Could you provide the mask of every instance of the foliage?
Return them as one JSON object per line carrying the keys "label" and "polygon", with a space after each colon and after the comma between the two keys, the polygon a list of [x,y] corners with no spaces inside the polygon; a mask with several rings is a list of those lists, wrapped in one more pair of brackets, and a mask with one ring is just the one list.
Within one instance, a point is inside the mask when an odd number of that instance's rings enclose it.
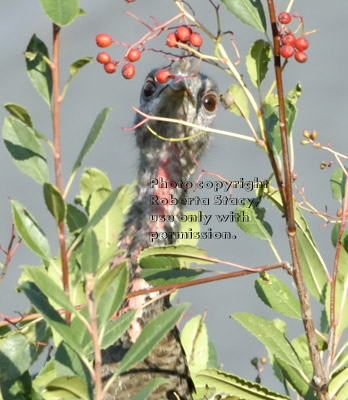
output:
{"label": "foliage", "polygon": [[[60,240],[60,252],[54,255],[44,230],[30,211],[17,200],[10,200],[15,227],[23,242],[40,258],[40,266],[24,266],[18,289],[27,296],[33,307],[24,317],[17,329],[0,326],[0,399],[93,399],[97,385],[94,361],[97,352],[108,347],[125,333],[133,320],[136,310],[132,310],[112,320],[125,299],[129,282],[127,259],[111,270],[108,265],[115,259],[117,243],[133,193],[134,184],[112,189],[106,174],[94,168],[86,168],[80,178],[80,191],[73,204],[66,203],[66,196],[76,175],[101,132],[110,110],[106,108],[99,112],[75,162],[65,191],[57,178],[55,183],[50,181],[45,143],[58,152],[56,144],[37,131],[28,110],[21,105],[9,103],[4,105],[10,115],[4,120],[3,135],[4,143],[16,167],[40,185],[47,209],[54,219],[61,238],[64,226],[68,228],[67,236]],[[348,290],[348,256],[347,233],[344,229],[348,199],[347,171],[340,160],[331,177],[332,196],[343,206],[343,217],[335,220],[332,237],[335,254],[334,273],[330,276],[299,203],[286,198],[279,187],[258,188],[255,193],[263,206],[240,206],[235,211],[247,213],[249,222],[238,221],[238,226],[249,235],[262,239],[270,245],[281,266],[281,260],[272,243],[273,229],[266,219],[270,204],[289,219],[289,208],[293,209],[296,232],[288,233],[297,238],[298,254],[305,286],[321,308],[321,327],[312,332],[318,345],[316,351],[327,352],[328,395],[319,391],[313,378],[320,367],[314,359],[312,336],[301,335],[291,340],[287,335],[286,321],[278,319],[269,320],[247,313],[236,313],[231,316],[264,344],[276,376],[284,384],[285,396],[260,385],[219,369],[214,346],[209,340],[203,317],[197,316],[186,322],[181,337],[197,392],[194,399],[205,399],[220,395],[227,399],[290,399],[290,390],[307,400],[333,398],[339,400],[348,398],[348,358],[347,343],[340,345],[339,339],[348,326],[347,294]],[[223,99],[233,98],[226,108],[251,124],[249,117],[254,111],[258,124],[252,139],[269,157],[275,175],[282,165],[281,156],[286,158],[280,123],[284,111],[287,140],[292,141],[292,130],[297,113],[297,105],[302,89],[299,83],[286,95],[282,106],[272,89],[264,98],[259,98],[261,85],[270,72],[274,46],[268,38],[266,15],[261,1],[243,0],[221,0],[228,10],[243,22],[266,36],[252,43],[246,59],[246,67],[250,81],[257,91],[254,97],[228,56],[221,42],[223,34],[215,36],[208,31],[179,2],[175,1],[184,16],[207,34],[215,44],[215,55],[206,59],[219,66],[235,78]],[[220,261],[208,257],[204,250],[195,247],[196,243],[181,241],[177,245],[146,249],[139,254],[138,261],[142,268],[142,276],[152,285],[190,286],[191,281],[207,271],[202,268],[191,268],[193,264],[204,265]],[[307,294],[298,289],[299,300],[281,279],[263,269],[255,282],[255,290],[261,301],[281,316],[306,321],[311,309],[304,309]],[[138,340],[122,360],[116,373],[109,382],[145,358],[164,336],[181,319],[188,306],[183,304],[164,311],[144,327]],[[25,53],[28,76],[54,116],[56,105],[52,97],[54,90],[52,62],[47,46],[34,34],[29,42]],[[77,0],[41,0],[42,7],[58,33],[60,28],[73,22],[77,16],[84,14]],[[36,376],[30,374],[31,367],[42,351],[41,343],[53,343],[55,351]],[[78,71],[92,61],[92,57],[81,57],[70,66],[70,76],[62,93],[63,97]],[[164,383],[164,379],[154,379],[139,392],[135,399],[146,399],[156,387]],[[307,135],[308,143],[321,147],[314,136]],[[295,277],[297,267],[295,262],[289,270]],[[206,57],[195,49],[192,54]],[[338,161],[339,155],[333,152]]]}

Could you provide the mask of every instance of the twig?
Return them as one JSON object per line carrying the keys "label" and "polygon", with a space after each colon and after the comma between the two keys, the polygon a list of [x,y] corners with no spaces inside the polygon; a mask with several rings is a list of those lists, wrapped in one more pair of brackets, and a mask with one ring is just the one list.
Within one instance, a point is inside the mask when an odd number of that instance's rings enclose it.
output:
{"label": "twig", "polygon": [[1,248],[1,246],[0,245],[0,250],[1,250],[6,254],[6,258],[0,277],[0,285],[3,280],[7,272],[8,266],[10,262],[22,239],[20,237],[18,240],[13,249],[12,248],[15,238],[15,226],[13,221],[12,224],[12,229],[10,241],[6,251]]}
{"label": "twig", "polygon": [[[279,124],[281,133],[282,149],[285,183],[284,198],[285,202],[283,202],[286,220],[290,248],[294,267],[293,276],[296,285],[301,306],[302,318],[307,337],[310,355],[314,371],[313,381],[319,400],[328,400],[327,387],[327,378],[324,371],[322,361],[320,356],[317,337],[315,331],[308,293],[305,285],[301,268],[296,232],[296,228],[294,216],[291,173],[287,140],[285,110],[284,105],[284,98],[280,57],[280,38],[277,26],[274,4],[273,0],[267,0],[272,29],[274,48],[274,62],[279,104]],[[284,189],[278,185],[280,192]]]}
{"label": "twig", "polygon": [[[53,112],[52,116],[53,122],[54,148],[55,173],[56,179],[56,185],[59,191],[63,194],[62,176],[61,167],[60,131],[60,104],[61,100],[60,96],[59,79],[59,45],[60,27],[53,23],[53,61],[50,65],[52,73],[53,99]],[[64,220],[58,224],[58,236],[60,247],[62,266],[62,277],[64,291],[68,298],[70,294],[69,288],[68,267],[65,239],[65,227]],[[66,321],[70,324],[71,312],[66,312]]]}

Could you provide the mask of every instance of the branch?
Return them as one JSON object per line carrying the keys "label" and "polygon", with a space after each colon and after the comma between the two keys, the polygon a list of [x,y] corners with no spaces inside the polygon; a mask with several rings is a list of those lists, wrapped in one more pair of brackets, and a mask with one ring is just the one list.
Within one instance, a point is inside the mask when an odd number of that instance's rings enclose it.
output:
{"label": "branch", "polygon": [[[279,104],[279,123],[281,134],[283,162],[284,166],[285,187],[284,194],[284,208],[287,225],[287,229],[294,270],[293,275],[297,289],[302,311],[302,318],[308,342],[310,356],[314,370],[314,374],[313,379],[319,400],[328,400],[327,387],[327,378],[325,374],[318,346],[318,341],[315,331],[308,293],[305,285],[300,263],[300,261],[294,216],[291,173],[287,138],[282,75],[280,56],[280,37],[278,32],[274,5],[273,0],[267,0],[272,28],[274,51],[274,59],[275,71]],[[278,185],[281,194],[284,188]]]}

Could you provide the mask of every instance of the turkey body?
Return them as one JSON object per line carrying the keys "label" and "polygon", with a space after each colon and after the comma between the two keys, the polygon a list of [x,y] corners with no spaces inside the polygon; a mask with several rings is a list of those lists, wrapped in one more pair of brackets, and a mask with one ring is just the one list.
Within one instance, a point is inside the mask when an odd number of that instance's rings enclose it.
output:
{"label": "turkey body", "polygon": [[[182,203],[187,194],[187,190],[184,185],[175,185],[171,182],[185,182],[189,180],[195,168],[194,159],[198,160],[208,147],[211,135],[196,128],[173,123],[152,120],[148,123],[152,130],[162,137],[180,139],[192,137],[188,140],[172,141],[162,140],[151,133],[144,124],[135,129],[136,141],[140,154],[136,192],[128,213],[120,239],[119,248],[125,249],[125,255],[129,260],[129,292],[149,288],[147,282],[140,277],[141,269],[136,260],[141,250],[151,246],[161,246],[175,243],[175,232],[179,232],[180,226],[177,218],[151,218],[151,216],[178,216],[182,210]],[[215,116],[218,102],[217,87],[211,79],[200,73],[194,76],[190,58],[184,57],[173,65],[170,72],[177,77],[161,85],[156,79],[157,70],[153,70],[147,77],[142,90],[140,100],[140,109],[147,114],[157,116],[182,120],[202,126],[210,126]],[[149,382],[154,378],[162,377],[168,379],[168,383],[160,386],[150,395],[149,400],[191,400],[194,387],[189,371],[185,354],[180,341],[179,332],[175,326],[154,349],[147,358],[127,372],[119,376],[108,389],[105,400],[131,400]],[[119,363],[140,334],[142,327],[157,315],[170,306],[168,296],[160,298],[138,311],[130,329],[113,345],[102,352],[102,374],[104,383],[116,371]],[[138,308],[150,299],[150,294],[129,299],[123,304],[122,310]],[[173,198],[177,200],[169,204],[159,200]],[[136,124],[144,118],[137,115]],[[119,257],[113,264],[120,262]],[[156,236],[162,237],[153,241]]]}

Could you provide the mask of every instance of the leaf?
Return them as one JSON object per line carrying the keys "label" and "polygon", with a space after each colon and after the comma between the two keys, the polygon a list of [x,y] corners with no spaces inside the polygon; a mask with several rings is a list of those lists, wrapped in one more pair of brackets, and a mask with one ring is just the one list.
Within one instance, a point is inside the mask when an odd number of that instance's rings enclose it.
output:
{"label": "leaf", "polygon": [[84,171],[81,177],[80,184],[80,196],[74,201],[80,203],[86,210],[89,214],[89,201],[92,194],[96,191],[100,189],[107,189],[111,191],[111,186],[108,177],[104,173],[99,170],[95,168],[89,168]]}
{"label": "leaf", "polygon": [[46,205],[48,209],[55,219],[58,224],[63,221],[64,221],[66,213],[66,205],[64,201],[60,191],[53,184],[45,182],[43,186],[44,196]]}
{"label": "leaf", "polygon": [[[199,233],[200,229],[199,216],[201,212],[197,211],[189,211],[185,211],[185,212],[178,216],[180,222],[180,226],[179,231],[182,232],[186,232]],[[197,246],[198,242],[199,242],[199,238],[187,238],[183,237],[176,240],[176,245],[182,245]],[[191,229],[191,231],[188,230]]]}
{"label": "leaf", "polygon": [[332,195],[334,199],[338,200],[341,204],[344,197],[346,181],[346,177],[345,176],[342,169],[338,166],[333,172],[330,179]]}
{"label": "leaf", "polygon": [[31,249],[37,254],[44,260],[48,260],[51,258],[49,245],[46,237],[44,233],[39,226],[37,222],[31,214],[18,202],[14,200],[11,200],[12,211],[16,228],[20,236],[30,249]]}
{"label": "leaf", "polygon": [[54,302],[60,307],[75,313],[77,312],[69,299],[66,295],[61,287],[49,276],[45,267],[23,267],[24,270],[28,277],[32,279],[35,284],[47,298]]}
{"label": "leaf", "polygon": [[49,303],[47,298],[33,282],[25,282],[20,285],[18,289],[24,292],[29,299],[38,310],[43,316],[48,325],[62,337],[65,342],[74,350],[79,354],[82,355],[83,353],[81,348],[75,337],[75,332],[70,328],[72,327],[66,324],[66,323],[57,312]]}
{"label": "leaf", "polygon": [[244,205],[236,208],[235,212],[241,215],[245,215],[248,219],[241,218],[238,220],[236,220],[237,225],[245,232],[251,236],[255,236],[261,239],[266,240],[270,240],[273,234],[271,225],[268,222],[264,221],[264,216],[267,209],[256,207]]}
{"label": "leaf", "polygon": [[250,113],[248,104],[248,100],[242,88],[236,84],[232,84],[229,88],[227,93],[223,94],[223,100],[224,98],[226,103],[228,98],[229,101],[226,104],[226,106],[229,110],[238,116],[244,116],[249,119]]}
{"label": "leaf", "polygon": [[184,327],[180,336],[182,344],[186,353],[186,357],[189,362],[189,366],[191,374],[195,374],[199,372],[199,371],[208,367],[209,355],[209,344],[208,340],[207,329],[201,316],[198,315],[186,323]]}
{"label": "leaf", "polygon": [[[348,303],[347,299],[348,289],[348,277],[346,269],[347,269],[347,264],[343,264],[339,263],[339,269],[336,277],[335,294],[335,304],[336,328],[335,335],[337,340],[337,335],[341,335],[343,331],[348,325]],[[331,285],[328,284],[326,287],[325,302],[326,315],[329,316],[330,315],[331,301]],[[345,267],[343,273],[339,270]],[[336,319],[340,316],[339,320]]]}
{"label": "leaf", "polygon": [[71,64],[70,69],[70,76],[66,84],[62,93],[62,97],[64,97],[69,86],[72,80],[79,71],[82,68],[86,65],[94,61],[94,57],[89,57],[85,56],[87,57],[82,57]]}
{"label": "leaf", "polygon": [[97,269],[99,261],[99,249],[97,239],[93,229],[86,234],[84,238],[82,246],[82,253],[81,268],[83,272],[88,273],[95,273]]}
{"label": "leaf", "polygon": [[299,97],[301,96],[302,92],[302,88],[300,83],[297,83],[297,84],[294,89],[291,90],[287,95],[284,102],[285,110],[286,123],[287,135],[291,134],[295,119],[296,119],[297,111],[296,105]]}
{"label": "leaf", "polygon": [[231,12],[244,23],[262,32],[266,33],[266,20],[264,11],[262,3],[260,0],[222,0],[222,1],[230,12]]}
{"label": "leaf", "polygon": [[120,307],[124,301],[124,297],[128,287],[128,264],[126,260],[112,269],[107,271],[98,281],[96,287],[97,310],[100,321],[100,325],[102,326],[106,324]]}
{"label": "leaf", "polygon": [[117,376],[128,370],[136,364],[142,361],[163,338],[168,331],[174,327],[188,307],[188,304],[182,304],[177,306],[169,308],[156,317],[143,327],[141,333],[135,343],[134,343],[121,361],[117,370]]}
{"label": "leaf", "polygon": [[69,204],[67,204],[67,209],[66,220],[69,231],[71,233],[78,231],[84,227],[88,221],[88,217],[83,212],[73,205]]}
{"label": "leaf", "polygon": [[45,399],[50,400],[60,399],[69,400],[69,399],[74,400],[78,399],[81,400],[89,400],[88,390],[86,382],[77,376],[66,376],[62,377],[58,377],[49,382],[45,388]]}
{"label": "leaf", "polygon": [[47,16],[57,25],[61,27],[70,24],[79,14],[79,0],[41,0],[41,4]]}
{"label": "leaf", "polygon": [[[44,99],[51,109],[52,83],[52,77],[51,70],[47,62],[43,58],[43,56],[49,59],[48,51],[46,45],[34,34],[31,39],[27,47],[26,52],[26,63],[28,75],[32,82],[34,86],[39,93]],[[55,3],[55,0],[51,0],[52,3]],[[30,53],[32,55],[29,57],[28,57]],[[71,0],[76,1],[78,0]]]}
{"label": "leaf", "polygon": [[14,119],[6,116],[3,127],[3,136],[4,142],[11,156],[13,161],[21,171],[39,183],[42,184],[47,181],[49,176],[45,153],[41,144],[37,139],[34,130],[19,120]]}
{"label": "leaf", "polygon": [[241,399],[256,400],[290,400],[290,397],[284,396],[268,389],[254,382],[249,381],[232,374],[223,372],[215,369],[207,369],[199,372],[198,376],[199,382],[203,385],[207,385],[211,388],[215,388],[217,392],[224,392]]}
{"label": "leaf", "polygon": [[310,390],[308,384],[304,379],[304,374],[301,363],[300,363],[297,355],[282,331],[278,327],[278,321],[270,321],[248,313],[236,313],[231,316],[234,318],[266,346],[271,358],[275,359],[281,368],[283,373],[294,388],[304,397]]}
{"label": "leaf", "polygon": [[42,400],[42,398],[32,387],[32,380],[29,372],[27,369],[21,376],[14,380],[7,381],[2,384],[1,387],[0,400]]}
{"label": "leaf", "polygon": [[[85,156],[90,150],[93,145],[100,134],[105,122],[108,115],[111,109],[109,108],[104,108],[99,114],[96,119],[83,146],[79,155],[73,167],[73,172],[75,172],[81,165],[82,161]],[[75,74],[76,74],[78,70],[76,70]],[[72,77],[73,75],[71,71]]]}
{"label": "leaf", "polygon": [[102,203],[98,208],[89,221],[84,226],[81,231],[79,235],[76,239],[73,244],[74,248],[80,243],[82,239],[87,233],[89,231],[95,227],[103,218],[109,211],[113,205],[117,197],[120,190],[120,188],[117,188],[116,190],[110,193],[110,194]]}
{"label": "leaf", "polygon": [[167,379],[163,378],[154,378],[141,389],[135,396],[133,400],[145,400],[149,398],[148,396],[158,387],[169,382]]}
{"label": "leaf", "polygon": [[268,64],[272,54],[272,51],[269,43],[262,40],[258,40],[252,44],[248,53],[246,57],[246,64],[249,75],[251,81],[255,87],[260,88],[261,84],[265,77],[268,70]]}
{"label": "leaf", "polygon": [[154,247],[146,248],[140,252],[137,260],[142,268],[154,268],[154,267],[162,269],[187,268],[190,264],[194,262],[198,264],[213,264],[212,261],[207,260],[208,256],[204,250],[191,246],[184,245],[178,246],[168,245],[170,246]]}
{"label": "leaf", "polygon": [[293,318],[302,319],[301,309],[300,304],[298,299],[294,297],[290,290],[280,279],[273,275],[267,275],[262,276],[255,281],[255,288],[258,295],[263,302],[270,307],[276,311],[282,314]]}
{"label": "leaf", "polygon": [[126,331],[130,326],[135,316],[137,310],[133,309],[122,315],[117,317],[116,319],[108,322],[105,328],[104,334],[102,338],[101,349],[106,349],[117,341]]}
{"label": "leaf", "polygon": [[[319,301],[323,303],[324,301],[324,289],[327,283],[327,277],[325,272],[326,266],[318,250],[317,246],[307,223],[301,211],[294,201],[294,215],[297,228],[297,234],[301,265],[301,266],[305,282],[310,293]],[[272,203],[274,205],[283,212],[283,208],[280,196],[279,191],[271,187],[267,193],[267,197]]]}
{"label": "leaf", "polygon": [[200,276],[206,270],[178,269],[171,269],[165,270],[160,268],[156,269],[154,268],[152,269],[148,268],[141,271],[141,277],[145,279],[149,283],[154,286],[158,286],[188,282]]}
{"label": "leaf", "polygon": [[26,125],[32,128],[33,128],[33,126],[31,118],[27,110],[22,106],[17,104],[11,103],[5,103],[4,106],[7,111]]}
{"label": "leaf", "polygon": [[10,380],[14,380],[24,373],[30,366],[34,360],[36,355],[34,344],[30,342],[26,336],[19,332],[13,332],[7,336],[4,340],[1,341],[0,348],[0,383]]}
{"label": "leaf", "polygon": [[346,366],[341,369],[333,374],[329,382],[328,390],[330,399],[341,400],[346,400],[348,397],[348,366]]}

